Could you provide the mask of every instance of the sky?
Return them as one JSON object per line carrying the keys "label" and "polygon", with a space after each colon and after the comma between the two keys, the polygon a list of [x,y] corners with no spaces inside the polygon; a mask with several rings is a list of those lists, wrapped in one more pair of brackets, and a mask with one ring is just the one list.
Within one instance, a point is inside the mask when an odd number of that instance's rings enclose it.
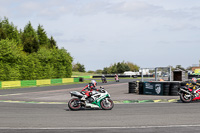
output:
{"label": "sky", "polygon": [[5,0],[0,0],[0,18],[2,19],[6,16],[18,29],[22,29],[28,24],[29,20],[36,30],[39,24],[43,26],[49,37],[53,36],[56,41],[59,48],[65,48],[71,55],[74,59],[74,63],[78,62],[84,65],[87,71],[92,70],[102,69],[118,62],[127,61],[134,63],[143,68],[148,68],[172,66],[180,65],[186,68],[195,64],[199,64],[200,56],[200,0]]}

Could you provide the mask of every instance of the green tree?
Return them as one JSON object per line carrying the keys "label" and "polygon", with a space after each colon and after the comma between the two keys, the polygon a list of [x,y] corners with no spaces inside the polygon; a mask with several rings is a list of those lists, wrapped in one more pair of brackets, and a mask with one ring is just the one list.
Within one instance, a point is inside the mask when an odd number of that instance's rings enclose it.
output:
{"label": "green tree", "polygon": [[95,71],[95,73],[100,74],[102,74],[103,70],[99,69]]}
{"label": "green tree", "polygon": [[[39,24],[37,33],[33,28],[30,22],[26,25],[23,31],[18,32],[17,28],[5,18],[5,20],[0,21],[0,81],[17,80],[30,80],[56,78],[67,78],[71,77],[72,73],[72,63],[73,59],[70,54],[64,48],[58,49],[56,45],[56,41],[51,36],[51,39],[48,39],[46,33],[43,28]],[[79,67],[79,71],[85,71],[84,65],[78,64]],[[23,42],[22,44],[21,46],[21,42]]]}
{"label": "green tree", "polygon": [[39,46],[38,37],[36,32],[33,28],[31,24],[31,22],[30,22],[25,26],[24,31],[22,35],[23,49],[25,52],[30,53],[37,52],[39,48]]}
{"label": "green tree", "polygon": [[83,64],[77,63],[78,67],[78,71],[81,72],[87,72],[85,70],[85,66]]}
{"label": "green tree", "polygon": [[131,72],[132,71],[139,71],[140,67],[135,64],[130,62],[126,62],[126,63],[128,66]]}
{"label": "green tree", "polygon": [[17,29],[17,27],[15,27],[13,23],[9,23],[8,17],[7,19],[5,16],[4,20],[1,21],[0,19],[0,40],[4,39],[15,40],[15,43],[19,44],[17,45],[21,44],[21,41],[19,33]]}
{"label": "green tree", "polygon": [[40,75],[40,77],[45,78],[49,77],[54,78],[67,78],[71,77],[72,73],[72,63],[73,59],[70,55],[64,48],[60,49],[54,49],[56,48],[49,50],[44,49],[46,48],[42,48],[36,53],[37,55],[37,57],[41,63],[42,66],[40,72],[41,74],[44,73],[45,75]]}
{"label": "green tree", "polygon": [[4,27],[3,21],[1,19],[0,21],[0,40],[5,39],[7,38],[5,37],[7,37],[3,27]]}
{"label": "green tree", "polygon": [[94,71],[90,70],[86,72],[93,74],[94,73],[96,73]]}
{"label": "green tree", "polygon": [[117,62],[119,63],[115,63],[115,64],[110,66],[111,72],[112,74],[117,73],[124,73],[125,71],[129,71],[130,69],[126,63],[124,62]]}
{"label": "green tree", "polygon": [[109,67],[105,67],[102,72],[104,74],[111,74],[120,73],[124,73],[126,71],[131,71],[129,70],[134,71],[138,71],[139,69],[139,67],[138,66],[134,64],[129,62],[123,62],[125,61],[121,62],[115,63]]}
{"label": "green tree", "polygon": [[22,78],[25,79],[29,80],[34,79],[41,79],[60,78],[67,78],[71,77],[72,73],[72,65],[71,65],[73,60],[69,53],[64,49],[53,49],[49,50],[45,48],[40,48],[37,53],[32,53],[28,55],[24,61],[22,66],[21,73],[23,73]]}
{"label": "green tree", "polygon": [[21,65],[20,74],[21,72],[21,80],[34,80],[41,79],[40,76],[40,71],[42,66],[41,63],[35,54],[35,53],[31,54],[30,54],[26,56]]}
{"label": "green tree", "polygon": [[117,66],[116,62],[115,64],[110,66],[111,73],[118,73]]}
{"label": "green tree", "polygon": [[50,43],[49,40],[45,31],[43,27],[44,26],[39,25],[37,31],[39,45],[40,47],[44,47],[49,48],[50,46],[49,47]]}
{"label": "green tree", "polygon": [[23,57],[22,50],[18,47],[16,42],[14,40],[10,40],[6,39],[7,40],[1,40],[0,43],[0,76],[1,74],[0,79],[2,81],[11,80],[15,80],[20,79],[21,74],[20,73],[20,65],[23,59]]}
{"label": "green tree", "polygon": [[53,37],[51,35],[51,38],[49,40],[49,48],[58,48],[57,45],[57,44]]}
{"label": "green tree", "polygon": [[102,74],[111,74],[111,67],[105,67],[102,72]]}
{"label": "green tree", "polygon": [[74,71],[83,72],[87,72],[85,70],[85,66],[81,64],[79,62],[75,64],[73,64],[73,66],[72,70]]}
{"label": "green tree", "polygon": [[116,64],[116,69],[118,70],[114,73],[124,73],[125,71],[129,71],[130,69],[126,63],[122,62],[121,63],[119,62]]}
{"label": "green tree", "polygon": [[72,71],[78,72],[78,65],[74,63],[72,65]]}

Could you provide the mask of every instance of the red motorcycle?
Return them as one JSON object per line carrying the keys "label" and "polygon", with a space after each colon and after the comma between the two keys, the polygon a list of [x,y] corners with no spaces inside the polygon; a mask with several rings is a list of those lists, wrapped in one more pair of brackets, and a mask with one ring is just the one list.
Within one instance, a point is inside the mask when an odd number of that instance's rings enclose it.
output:
{"label": "red motorcycle", "polygon": [[115,81],[118,82],[119,82],[119,78],[118,75],[115,75]]}
{"label": "red motorcycle", "polygon": [[199,85],[195,84],[197,83],[191,83],[195,86],[191,86],[196,88],[194,89],[190,87],[185,86],[181,86],[179,90],[178,95],[180,95],[180,100],[185,103],[188,103],[192,101],[199,100],[200,100],[200,89]]}
{"label": "red motorcycle", "polygon": [[115,81],[118,82],[119,82],[119,77],[117,77],[119,76],[115,77]]}

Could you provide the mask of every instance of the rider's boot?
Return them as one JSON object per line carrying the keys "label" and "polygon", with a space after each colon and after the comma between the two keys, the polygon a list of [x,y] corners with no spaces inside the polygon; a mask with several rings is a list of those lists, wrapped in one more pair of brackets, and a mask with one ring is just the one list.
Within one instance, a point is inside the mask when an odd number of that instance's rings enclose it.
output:
{"label": "rider's boot", "polygon": [[81,99],[81,100],[86,101],[87,95],[84,95]]}
{"label": "rider's boot", "polygon": [[192,92],[194,95],[196,93],[196,89],[193,89]]}
{"label": "rider's boot", "polygon": [[89,104],[86,99],[86,98],[89,96],[85,95],[80,99],[84,102],[84,104],[87,108],[87,106],[91,106],[87,104]]}

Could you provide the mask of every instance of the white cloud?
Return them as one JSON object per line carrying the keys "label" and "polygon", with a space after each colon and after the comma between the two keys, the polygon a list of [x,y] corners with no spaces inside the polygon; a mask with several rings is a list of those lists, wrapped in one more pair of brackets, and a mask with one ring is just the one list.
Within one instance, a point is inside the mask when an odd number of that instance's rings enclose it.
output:
{"label": "white cloud", "polygon": [[134,1],[123,1],[125,2],[121,2],[113,5],[110,10],[113,13],[123,13],[129,15],[145,15],[143,16],[139,16],[142,17],[152,14],[160,10],[161,8],[161,7],[148,4],[144,2]]}
{"label": "white cloud", "polygon": [[42,4],[41,6],[40,3],[36,1],[23,1],[25,2],[21,3],[20,8],[23,10],[25,10],[29,12],[33,11],[37,11],[41,9],[42,7],[41,8]]}

